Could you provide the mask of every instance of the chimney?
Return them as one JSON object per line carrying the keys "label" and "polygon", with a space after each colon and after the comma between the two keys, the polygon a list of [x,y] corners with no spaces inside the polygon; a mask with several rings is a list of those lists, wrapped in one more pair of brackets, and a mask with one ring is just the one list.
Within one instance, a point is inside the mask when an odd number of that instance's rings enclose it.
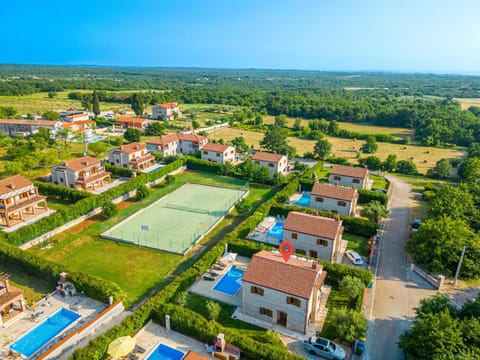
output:
{"label": "chimney", "polygon": [[3,278],[4,285],[7,293],[10,292],[11,289],[9,281],[8,275]]}
{"label": "chimney", "polygon": [[336,221],[339,222],[340,220],[340,216],[337,212],[336,217]]}
{"label": "chimney", "polygon": [[339,187],[338,186],[338,181],[335,181],[335,186]]}
{"label": "chimney", "polygon": [[88,161],[86,160],[81,163],[86,166],[88,165]]}
{"label": "chimney", "polygon": [[313,261],[312,264],[312,268],[313,270],[317,270],[318,263],[315,261]]}
{"label": "chimney", "polygon": [[9,184],[8,187],[9,187],[13,190],[15,190],[16,187],[14,183],[13,182]]}

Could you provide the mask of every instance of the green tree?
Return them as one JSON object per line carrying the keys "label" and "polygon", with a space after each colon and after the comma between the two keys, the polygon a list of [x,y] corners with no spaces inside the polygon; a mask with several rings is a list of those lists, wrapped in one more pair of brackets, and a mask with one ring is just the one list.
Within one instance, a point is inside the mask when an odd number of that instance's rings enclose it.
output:
{"label": "green tree", "polygon": [[149,136],[160,136],[165,134],[166,133],[166,129],[164,124],[157,121],[153,122],[150,122],[145,129],[145,134]]}
{"label": "green tree", "polygon": [[397,169],[397,155],[393,154],[389,154],[386,159],[383,163],[382,165],[384,170],[388,172],[395,172]]}
{"label": "green tree", "polygon": [[387,207],[378,201],[374,200],[375,201],[370,201],[369,203],[365,204],[361,210],[361,216],[365,217],[369,220],[373,222],[378,222],[384,217],[388,216],[388,211]]}
{"label": "green tree", "polygon": [[376,170],[381,168],[382,167],[382,163],[380,159],[376,156],[372,156],[369,156],[368,157],[359,159],[359,164],[363,166],[367,166],[368,169],[372,170]]}
{"label": "green tree", "polygon": [[150,192],[146,185],[141,185],[137,188],[136,193],[136,199],[140,201],[141,200],[145,199],[149,194]]}
{"label": "green tree", "polygon": [[368,136],[366,140],[366,143],[361,146],[360,149],[361,152],[366,153],[372,154],[375,153],[378,149],[378,144],[377,144],[375,136],[371,135],[372,136]]}
{"label": "green tree", "polygon": [[286,115],[285,114],[281,114],[277,116],[276,116],[274,121],[274,125],[277,126],[282,127],[286,127],[288,123],[288,120]]}
{"label": "green tree", "polygon": [[339,133],[340,129],[337,121],[333,120],[331,121],[330,121],[328,126],[327,133],[332,136],[336,136]]}
{"label": "green tree", "polygon": [[125,132],[124,134],[124,138],[129,142],[139,142],[141,138],[141,134],[139,130],[137,129],[132,128],[128,128]]}
{"label": "green tree", "polygon": [[319,158],[322,160],[326,160],[324,159],[328,158],[331,153],[332,147],[331,143],[326,139],[318,139],[314,146],[314,154]]}
{"label": "green tree", "polygon": [[263,139],[260,144],[264,149],[282,154],[287,154],[289,149],[288,148],[287,134],[285,130],[281,127],[277,126],[271,126],[266,132]]}
{"label": "green tree", "polygon": [[452,169],[452,165],[448,159],[440,159],[436,164],[434,168],[429,169],[427,172],[427,176],[434,178],[438,178],[441,179],[446,178],[449,176]]}
{"label": "green tree", "polygon": [[447,216],[456,219],[460,219],[469,220],[476,211],[475,204],[467,186],[465,185],[456,186],[446,185],[438,188],[434,197],[429,203],[429,214],[434,217]]}
{"label": "green tree", "polygon": [[199,129],[201,125],[200,126],[200,122],[196,120],[192,120],[192,126],[194,130]]}
{"label": "green tree", "polygon": [[450,315],[455,316],[458,312],[457,308],[452,304],[447,296],[440,294],[436,294],[430,298],[425,298],[420,300],[420,306],[414,309],[418,318],[423,317],[428,314],[437,314],[442,312],[447,311]]}
{"label": "green tree", "polygon": [[257,125],[258,126],[263,124],[263,119],[261,115],[259,114],[257,114],[254,119],[254,125]]}
{"label": "green tree", "polygon": [[100,141],[96,142],[95,142],[88,144],[88,151],[92,153],[94,157],[98,157],[101,154],[105,153],[107,149],[107,145],[104,143]]}
{"label": "green tree", "polygon": [[56,121],[60,119],[60,114],[57,112],[49,110],[43,112],[42,117],[47,120],[52,120]]}
{"label": "green tree", "polygon": [[16,109],[10,106],[0,106],[0,118],[9,119],[18,117],[18,113]]}
{"label": "green tree", "polygon": [[116,214],[118,210],[115,204],[112,203],[108,201],[103,204],[101,214],[104,219],[108,219],[115,215]]}
{"label": "green tree", "polygon": [[303,126],[302,128],[302,119],[300,118],[296,118],[294,122],[293,129],[293,130],[297,131],[302,130]]}
{"label": "green tree", "polygon": [[397,172],[402,174],[413,175],[417,174],[419,172],[418,171],[415,164],[410,160],[399,160],[397,163]]}
{"label": "green tree", "polygon": [[235,146],[237,151],[241,153],[243,153],[249,151],[250,149],[248,145],[245,141],[245,138],[242,136],[238,136],[240,137],[236,137],[233,139],[231,141],[232,146]]}
{"label": "green tree", "polygon": [[270,172],[268,168],[264,167],[258,167],[254,174],[254,179],[255,181],[260,183],[264,183],[268,182],[271,178]]}
{"label": "green tree", "polygon": [[364,317],[358,312],[353,310],[349,310],[345,308],[332,308],[329,314],[331,323],[337,337],[344,341],[351,342],[359,338],[364,337],[367,329],[367,323]]}
{"label": "green tree", "polygon": [[480,178],[480,158],[476,157],[470,157],[459,166],[458,173],[461,178],[468,181],[471,180],[476,180]]}
{"label": "green tree", "polygon": [[177,295],[175,299],[175,302],[179,305],[183,307],[188,303],[189,293],[188,291],[180,291]]}
{"label": "green tree", "polygon": [[132,95],[131,102],[131,106],[136,115],[139,116],[143,115],[144,111],[145,100],[143,94],[141,93],[135,93]]}
{"label": "green tree", "polygon": [[220,314],[221,310],[221,306],[216,302],[209,300],[206,303],[207,315],[208,319],[214,321],[217,319]]}
{"label": "green tree", "polygon": [[54,91],[49,91],[48,94],[48,98],[55,98],[57,95],[58,94]]}
{"label": "green tree", "polygon": [[360,296],[361,296],[365,288],[363,282],[360,278],[353,276],[347,275],[340,281],[339,286],[340,292],[348,297],[351,303]]}
{"label": "green tree", "polygon": [[252,202],[244,198],[245,199],[240,200],[236,205],[235,208],[239,216],[244,217],[248,216],[252,211],[253,210],[253,206]]}
{"label": "green tree", "polygon": [[92,96],[92,109],[93,113],[97,116],[99,115],[101,111],[100,112],[99,96],[97,91],[95,90],[94,89]]}

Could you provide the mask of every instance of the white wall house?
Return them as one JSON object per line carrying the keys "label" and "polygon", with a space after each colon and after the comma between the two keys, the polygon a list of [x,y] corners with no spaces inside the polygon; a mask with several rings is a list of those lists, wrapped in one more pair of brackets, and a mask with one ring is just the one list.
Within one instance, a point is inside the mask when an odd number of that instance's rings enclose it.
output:
{"label": "white wall house", "polygon": [[152,109],[152,119],[170,120],[174,120],[175,116],[175,112],[179,117],[180,113],[178,103],[174,102],[170,103],[165,103],[158,105],[153,106]]}
{"label": "white wall house", "polygon": [[110,164],[116,166],[124,168],[128,168],[132,170],[138,170],[142,171],[146,170],[155,164],[155,157],[149,153],[147,149],[146,144],[137,142],[125,145],[118,147],[120,148],[113,149],[108,152],[108,160]]}
{"label": "white wall house", "polygon": [[283,175],[287,175],[288,171],[288,160],[287,156],[273,153],[263,152],[257,152],[252,156],[252,161],[257,164],[261,167],[266,167],[269,171],[271,176],[277,173]]}
{"label": "white wall house", "polygon": [[89,156],[79,158],[64,162],[64,163],[51,168],[51,174],[52,182],[58,185],[85,191],[93,191],[104,186],[105,180],[110,178],[110,172],[105,171],[99,160]]}
{"label": "white wall house", "polygon": [[345,215],[352,216],[355,214],[358,197],[358,191],[353,187],[348,188],[343,186],[319,183],[315,183],[310,194],[310,207],[333,212]]}
{"label": "white wall house", "polygon": [[201,152],[201,156],[202,160],[205,160],[215,162],[222,164],[227,162],[234,163],[235,161],[235,154],[236,152],[234,147],[228,145],[208,143],[208,144],[204,145]]}
{"label": "white wall house", "polygon": [[294,244],[295,253],[333,262],[337,259],[338,252],[343,232],[342,220],[307,214],[293,211],[289,213],[283,227],[283,241],[289,241]]}
{"label": "white wall house", "polygon": [[208,142],[208,138],[198,135],[194,134],[190,134],[178,133],[177,136],[179,140],[177,151],[183,154],[189,154],[197,151],[203,148]]}
{"label": "white wall house", "polygon": [[151,140],[147,142],[147,149],[151,151],[159,152],[164,156],[176,155],[180,153],[185,154],[189,154],[197,151],[203,148],[204,145],[208,143],[208,138],[194,134],[189,134],[178,133],[174,134],[162,135],[159,139]]}
{"label": "white wall house", "polygon": [[326,273],[318,262],[292,256],[286,263],[278,251],[273,252],[261,251],[253,256],[242,279],[242,312],[249,316],[302,333],[306,333],[308,325],[315,323],[320,303],[321,289],[325,279]]}
{"label": "white wall house", "polygon": [[329,177],[329,183],[337,183],[341,185],[349,187],[353,186],[357,188],[361,188],[363,189],[367,188],[369,177],[369,173],[368,169],[359,167],[348,166],[342,165],[333,165]]}

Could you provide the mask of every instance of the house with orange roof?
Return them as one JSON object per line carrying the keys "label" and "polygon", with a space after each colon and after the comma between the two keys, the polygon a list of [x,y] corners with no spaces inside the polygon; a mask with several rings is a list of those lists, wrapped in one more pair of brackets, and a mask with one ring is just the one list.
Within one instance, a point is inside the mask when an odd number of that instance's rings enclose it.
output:
{"label": "house with orange roof", "polygon": [[110,179],[111,175],[110,172],[105,171],[104,167],[99,160],[89,156],[85,156],[77,159],[70,160],[51,168],[51,178],[52,182],[58,185],[85,191],[94,191],[104,186],[106,181]]}
{"label": "house with orange roof", "polygon": [[292,211],[288,214],[283,227],[283,241],[288,241],[293,243],[295,253],[302,255],[307,255],[310,257],[334,262],[337,258],[338,253],[344,229],[342,225],[342,220],[330,218]]}
{"label": "house with orange roof", "polygon": [[198,135],[193,133],[178,133],[177,136],[179,140],[178,147],[179,152],[183,154],[189,154],[197,151],[202,149],[208,142],[208,138],[203,136]]}
{"label": "house with orange roof", "polygon": [[317,319],[317,313],[320,307],[320,303],[326,272],[317,261],[291,256],[287,263],[278,251],[271,252],[263,250],[253,256],[242,278],[242,312],[246,315],[277,326],[281,326],[305,334],[309,325],[314,325]]}
{"label": "house with orange roof", "polygon": [[252,161],[261,167],[268,168],[271,177],[275,174],[286,175],[288,172],[288,160],[287,156],[279,154],[274,153],[264,152],[257,151],[252,157]]}
{"label": "house with orange roof", "polygon": [[26,301],[24,297],[24,290],[19,288],[12,285],[9,280],[11,275],[0,271],[0,328],[6,326],[8,322],[12,320],[22,313],[26,311]]}
{"label": "house with orange roof", "polygon": [[125,117],[120,117],[116,120],[116,124],[126,129],[130,128],[134,128],[143,131],[145,130],[149,123],[148,119],[141,118]]}
{"label": "house with orange roof", "polygon": [[221,144],[208,143],[202,147],[201,156],[202,160],[205,160],[222,164],[229,162],[230,163],[235,163],[235,158],[236,152],[234,147],[232,146]]}
{"label": "house with orange roof", "polygon": [[163,103],[152,107],[152,118],[154,119],[167,120],[174,120],[176,116],[177,117],[180,116],[180,112],[179,107],[177,102],[171,102],[169,103]]}
{"label": "house with orange roof", "polygon": [[0,180],[0,225],[9,227],[25,221],[29,221],[33,220],[43,213],[47,212],[48,208],[45,196],[39,195],[38,188],[34,186],[33,182],[19,175],[16,175]]}
{"label": "house with orange roof", "polygon": [[146,144],[144,143],[135,142],[113,149],[108,152],[108,160],[110,164],[116,166],[133,170],[143,171],[148,169],[155,164],[155,157],[148,152]]}
{"label": "house with orange roof", "polygon": [[91,130],[96,124],[97,123],[93,120],[87,119],[89,120],[81,120],[70,122],[62,122],[60,123],[60,127],[61,127],[75,133],[82,133],[82,132]]}
{"label": "house with orange roof", "polygon": [[357,188],[367,189],[369,185],[369,177],[370,173],[367,168],[350,166],[340,165],[336,164],[332,166],[332,169],[329,175],[329,182],[349,187],[353,186]]}
{"label": "house with orange roof", "polygon": [[334,185],[322,183],[315,183],[310,193],[310,207],[321,210],[329,211],[349,216],[353,216],[355,213],[359,194],[355,187],[344,187],[337,184]]}
{"label": "house with orange roof", "polygon": [[38,132],[40,128],[46,128],[53,132],[55,132],[58,127],[60,123],[56,121],[42,120],[13,119],[0,119],[0,133],[10,136],[10,137],[23,136],[25,137],[30,136]]}
{"label": "house with orange roof", "polygon": [[147,150],[155,152],[161,153],[163,157],[176,155],[178,153],[179,141],[177,134],[166,134],[168,135],[163,135],[158,139],[151,140],[146,142]]}

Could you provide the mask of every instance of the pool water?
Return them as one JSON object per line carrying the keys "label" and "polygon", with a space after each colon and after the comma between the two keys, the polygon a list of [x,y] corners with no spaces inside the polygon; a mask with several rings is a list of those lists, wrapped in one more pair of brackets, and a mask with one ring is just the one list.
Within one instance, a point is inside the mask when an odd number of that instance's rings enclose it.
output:
{"label": "pool water", "polygon": [[241,286],[241,280],[244,274],[244,270],[237,269],[234,264],[228,271],[213,288],[213,290],[218,291],[230,296],[235,296]]}
{"label": "pool water", "polygon": [[310,194],[306,193],[303,193],[299,199],[295,201],[296,206],[297,205],[304,206],[309,206],[310,204]]}
{"label": "pool water", "polygon": [[106,137],[102,136],[98,136],[98,135],[88,139],[87,142],[88,143],[92,143],[100,141],[104,139]]}
{"label": "pool water", "polygon": [[159,344],[150,354],[147,358],[147,360],[180,360],[184,357],[185,353],[170,347],[164,344]]}
{"label": "pool water", "polygon": [[31,356],[56,336],[73,323],[80,318],[80,315],[67,309],[62,308],[41,323],[19,339],[9,346],[11,349],[18,352],[27,357]]}
{"label": "pool water", "polygon": [[282,222],[276,222],[274,226],[272,228],[267,234],[269,236],[278,239],[283,239],[283,227],[284,223]]}

